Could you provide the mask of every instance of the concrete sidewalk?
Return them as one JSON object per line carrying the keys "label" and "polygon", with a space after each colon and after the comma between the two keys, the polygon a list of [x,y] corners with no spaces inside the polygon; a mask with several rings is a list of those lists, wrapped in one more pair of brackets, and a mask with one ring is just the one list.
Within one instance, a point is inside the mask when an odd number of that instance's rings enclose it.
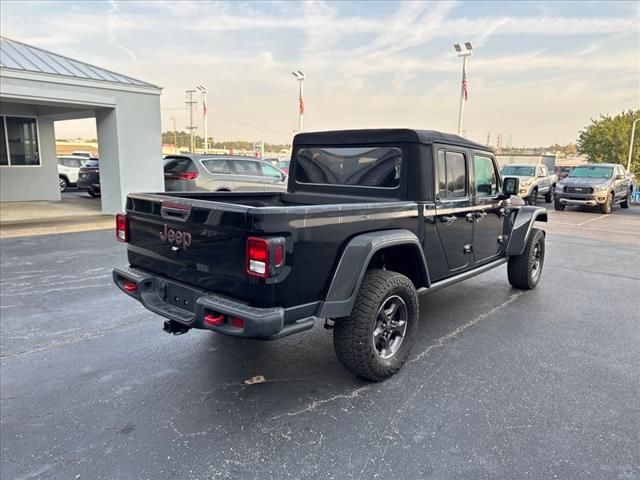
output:
{"label": "concrete sidewalk", "polygon": [[0,203],[0,238],[11,238],[24,236],[43,235],[97,230],[113,228],[114,224],[113,215],[101,214],[101,203],[99,198],[90,198],[82,196],[78,193],[71,192],[63,194],[62,201],[5,202]]}

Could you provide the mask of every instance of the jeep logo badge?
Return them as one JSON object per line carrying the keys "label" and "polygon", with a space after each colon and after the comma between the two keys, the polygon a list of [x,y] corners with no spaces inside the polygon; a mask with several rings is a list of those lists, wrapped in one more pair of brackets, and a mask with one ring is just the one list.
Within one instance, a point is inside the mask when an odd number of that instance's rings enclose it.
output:
{"label": "jeep logo badge", "polygon": [[192,244],[192,236],[189,232],[185,232],[178,230],[170,229],[167,224],[164,224],[164,229],[159,234],[160,240],[168,242],[176,247],[182,247],[186,249]]}

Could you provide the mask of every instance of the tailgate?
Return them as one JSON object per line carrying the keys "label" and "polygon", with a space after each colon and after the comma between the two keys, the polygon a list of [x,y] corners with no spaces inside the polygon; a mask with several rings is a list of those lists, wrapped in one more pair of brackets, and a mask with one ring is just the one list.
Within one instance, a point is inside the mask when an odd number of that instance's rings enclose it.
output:
{"label": "tailgate", "polygon": [[249,295],[252,289],[248,287],[249,279],[245,273],[246,225],[248,206],[209,201],[144,194],[140,195],[130,195],[127,202],[127,213],[129,217],[130,239],[128,246],[129,264],[206,290],[231,295],[238,299]]}

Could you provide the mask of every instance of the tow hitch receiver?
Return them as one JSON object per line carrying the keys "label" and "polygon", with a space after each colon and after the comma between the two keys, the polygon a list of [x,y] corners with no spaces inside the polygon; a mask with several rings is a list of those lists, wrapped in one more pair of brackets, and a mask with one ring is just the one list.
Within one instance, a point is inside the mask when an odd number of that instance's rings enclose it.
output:
{"label": "tow hitch receiver", "polygon": [[164,322],[163,330],[167,333],[175,335],[181,335],[186,333],[191,329],[175,321],[170,320]]}

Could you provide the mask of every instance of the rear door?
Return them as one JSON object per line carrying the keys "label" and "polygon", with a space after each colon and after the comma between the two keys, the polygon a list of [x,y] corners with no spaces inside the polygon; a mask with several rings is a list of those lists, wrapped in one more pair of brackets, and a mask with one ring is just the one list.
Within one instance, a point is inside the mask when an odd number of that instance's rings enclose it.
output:
{"label": "rear door", "polygon": [[453,147],[435,146],[436,152],[436,229],[445,254],[449,270],[454,273],[467,267],[472,264],[472,255],[473,220],[467,217],[472,205],[469,186],[469,166],[467,151]]}
{"label": "rear door", "polygon": [[233,181],[236,191],[264,191],[265,187],[264,180],[260,166],[260,162],[249,159],[234,159],[231,163],[234,172],[233,175]]}
{"label": "rear door", "polygon": [[506,211],[502,206],[502,201],[499,197],[500,189],[498,170],[494,157],[490,154],[485,152],[474,152],[473,161],[473,182],[474,210],[472,214],[474,218],[473,249],[475,263],[482,263],[489,260],[498,255],[503,248],[503,219]]}

